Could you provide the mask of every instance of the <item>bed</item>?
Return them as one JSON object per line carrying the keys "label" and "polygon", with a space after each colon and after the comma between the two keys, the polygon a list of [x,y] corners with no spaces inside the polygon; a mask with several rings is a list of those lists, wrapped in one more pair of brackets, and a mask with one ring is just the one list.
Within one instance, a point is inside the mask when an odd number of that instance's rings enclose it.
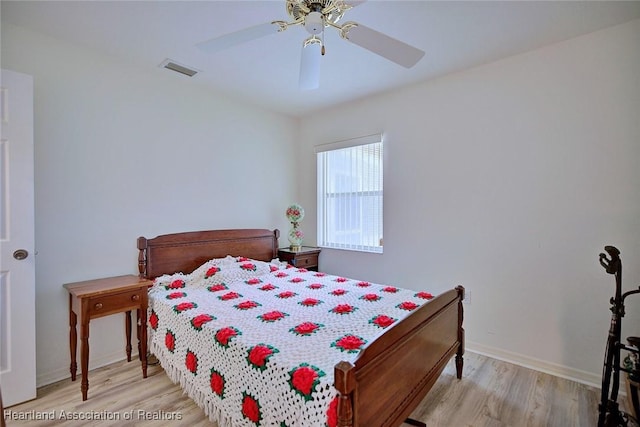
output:
{"label": "bed", "polygon": [[[157,356],[168,375],[222,427],[241,425],[323,425],[344,427],[361,426],[400,426],[430,390],[451,358],[455,357],[457,378],[462,376],[464,346],[463,309],[464,288],[459,286],[434,297],[426,292],[417,292],[298,269],[273,262],[277,255],[279,231],[264,229],[238,229],[188,232],[162,235],[151,239],[138,237],[140,277],[155,280],[154,290],[150,289],[149,332],[152,352]],[[207,326],[218,324],[191,345],[195,348],[206,341],[217,341],[224,325],[238,324],[245,315],[266,325],[293,319],[287,312],[299,312],[305,301],[322,307],[323,317],[312,326],[289,332],[267,333],[266,337],[252,338],[255,345],[238,351],[247,366],[239,382],[248,385],[261,381],[261,373],[278,371],[286,379],[292,392],[270,390],[260,402],[253,392],[243,392],[241,405],[242,417],[234,420],[220,408],[221,376],[217,366],[207,366],[203,359],[222,349],[220,341],[209,351],[187,349],[185,355],[171,362],[166,340],[170,327],[158,326],[165,320],[160,317],[180,317],[199,333]],[[287,339],[298,333],[314,334],[327,317],[340,318],[347,332],[351,326],[335,308],[349,304],[335,304],[336,291],[348,289],[353,299],[358,295],[360,314],[382,296],[395,307],[410,308],[405,316],[391,315],[375,326],[381,326],[382,332],[369,335],[354,344],[351,339],[355,334],[343,334],[347,341],[334,340],[331,344],[336,359],[329,370],[304,363],[294,369],[274,362],[307,347],[303,345],[290,349],[280,342],[274,347],[266,343],[286,335]],[[325,417],[321,422],[301,422],[289,413],[277,424],[269,413],[270,397],[277,402],[293,401],[302,407],[317,406],[314,410]],[[243,264],[255,266],[269,265],[268,274],[235,268],[236,275],[198,289],[171,287],[176,280],[190,281],[214,271],[227,271]],[[223,295],[241,294],[231,313],[220,308],[209,308],[209,301],[190,299],[211,293],[210,299],[221,301]],[[311,372],[311,384],[294,386],[294,376]],[[289,306],[268,307],[269,301],[281,301],[285,295],[295,294]],[[196,368],[209,375],[210,385],[196,376]],[[247,338],[258,329],[268,331],[268,326],[247,329]],[[275,298],[260,300],[253,296],[269,294],[268,290]],[[174,345],[177,338],[172,330],[169,344]],[[340,329],[339,325],[323,328],[334,332]],[[324,382],[330,381],[330,388],[319,381],[320,372]],[[321,354],[326,347],[318,346],[315,353]],[[192,315],[175,307],[192,309]],[[411,296],[398,296],[402,292],[411,292]],[[323,295],[323,298],[312,298],[307,295]],[[209,385],[211,396],[203,392]],[[234,362],[227,356],[227,363]],[[270,383],[264,387],[276,387]]]}

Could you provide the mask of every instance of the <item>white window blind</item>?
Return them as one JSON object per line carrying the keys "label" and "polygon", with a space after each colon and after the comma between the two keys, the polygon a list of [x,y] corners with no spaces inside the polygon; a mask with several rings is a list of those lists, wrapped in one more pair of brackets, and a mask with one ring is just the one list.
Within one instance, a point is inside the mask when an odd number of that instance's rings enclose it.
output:
{"label": "white window blind", "polygon": [[323,247],[383,253],[383,146],[382,135],[378,134],[320,146],[316,150],[317,155],[318,215],[318,244]]}

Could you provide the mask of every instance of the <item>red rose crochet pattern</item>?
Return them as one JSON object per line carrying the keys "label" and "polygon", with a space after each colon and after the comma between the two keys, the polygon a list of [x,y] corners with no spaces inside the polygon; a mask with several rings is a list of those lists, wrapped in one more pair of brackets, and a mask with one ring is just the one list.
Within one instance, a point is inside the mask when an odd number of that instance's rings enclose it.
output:
{"label": "red rose crochet pattern", "polygon": [[389,326],[394,323],[397,319],[384,315],[378,315],[370,320],[369,323],[375,324],[377,326],[383,328],[385,328]]}
{"label": "red rose crochet pattern", "polygon": [[367,301],[374,302],[380,300],[381,298],[380,296],[376,294],[370,293],[371,294],[366,294],[361,296],[360,299]]}
{"label": "red rose crochet pattern", "polygon": [[368,282],[364,281],[361,281],[356,284],[359,287],[368,287],[372,285]]}
{"label": "red rose crochet pattern", "polygon": [[422,298],[420,299],[425,299],[430,300],[428,299],[433,299],[434,296],[431,293],[422,291],[415,294],[415,297]]}
{"label": "red rose crochet pattern", "polygon": [[225,301],[242,297],[243,296],[235,292],[228,292],[223,295],[218,297],[220,300]]}
{"label": "red rose crochet pattern", "polygon": [[174,352],[175,348],[175,337],[174,333],[170,330],[167,330],[165,336],[165,345],[168,350],[172,353]]}
{"label": "red rose crochet pattern", "polygon": [[206,272],[204,277],[207,279],[213,276],[218,272],[220,271],[220,268],[216,266],[211,266]]}
{"label": "red rose crochet pattern", "polygon": [[178,299],[184,297],[185,297],[188,295],[184,292],[173,292],[166,296],[166,299]]}
{"label": "red rose crochet pattern", "polygon": [[327,423],[328,427],[336,427],[337,425],[337,419],[338,419],[337,415],[338,397],[335,397],[331,402],[327,411]]}
{"label": "red rose crochet pattern", "polygon": [[228,347],[231,339],[242,334],[239,330],[233,327],[227,327],[221,329],[217,331],[215,337],[215,341],[224,347]]}
{"label": "red rose crochet pattern", "polygon": [[180,313],[190,309],[197,308],[197,304],[192,302],[183,302],[173,307],[173,308],[176,313]]}
{"label": "red rose crochet pattern", "polygon": [[250,278],[252,279],[248,279],[245,283],[249,285],[255,285],[263,282],[258,278]]}
{"label": "red rose crochet pattern", "polygon": [[236,309],[243,310],[248,310],[262,305],[254,301],[245,301],[243,302],[238,304],[234,306]]}
{"label": "red rose crochet pattern", "polygon": [[261,286],[263,287],[258,288],[263,291],[268,291],[272,290],[277,289],[273,284],[269,283],[265,285]]}
{"label": "red rose crochet pattern", "polygon": [[275,348],[269,345],[259,344],[249,349],[247,359],[250,365],[259,370],[262,371],[266,368],[266,364],[268,360],[274,353],[280,352]]}
{"label": "red rose crochet pattern", "polygon": [[250,271],[256,271],[257,268],[255,264],[247,262],[240,265],[240,266],[243,270]]}
{"label": "red rose crochet pattern", "polygon": [[358,336],[352,335],[346,335],[336,341],[330,345],[342,351],[349,353],[354,353],[360,351],[363,345],[366,344],[366,340],[365,340]]}
{"label": "red rose crochet pattern", "polygon": [[311,322],[304,322],[290,329],[290,333],[291,332],[297,335],[303,336],[307,336],[312,334],[318,330],[319,328],[325,326],[322,324]]}
{"label": "red rose crochet pattern", "polygon": [[165,289],[169,290],[170,289],[177,289],[184,288],[185,286],[185,282],[181,279],[175,279],[177,280],[173,280],[170,284],[165,286]]}
{"label": "red rose crochet pattern", "polygon": [[304,306],[311,307],[316,306],[322,303],[323,302],[319,300],[314,298],[307,298],[302,301],[299,302],[299,304]]}
{"label": "red rose crochet pattern", "polygon": [[404,310],[411,311],[418,307],[418,305],[411,301],[406,301],[397,305],[397,308],[403,309]]}
{"label": "red rose crochet pattern", "polygon": [[293,297],[297,295],[295,292],[291,291],[285,291],[278,294],[277,293],[277,297],[284,299]]}
{"label": "red rose crochet pattern", "polygon": [[391,286],[387,286],[382,289],[382,291],[390,293],[396,293],[400,290],[398,288]]}
{"label": "red rose crochet pattern", "polygon": [[207,314],[201,314],[191,319],[191,323],[194,328],[195,329],[199,331],[201,330],[203,325],[206,323],[211,321],[215,319],[215,317],[211,315]]}
{"label": "red rose crochet pattern", "polygon": [[348,279],[343,277],[338,277],[334,280],[339,283],[343,283],[348,281]]}
{"label": "red rose crochet pattern", "polygon": [[157,313],[153,310],[152,310],[150,315],[149,316],[149,323],[153,330],[157,330],[159,319]]}
{"label": "red rose crochet pattern", "polygon": [[197,372],[198,360],[196,355],[192,351],[188,350],[187,351],[185,359],[185,365],[189,371],[195,375]]}
{"label": "red rose crochet pattern", "polygon": [[348,314],[353,312],[358,308],[353,306],[349,304],[340,304],[338,305],[329,311],[338,314]]}
{"label": "red rose crochet pattern", "polygon": [[282,319],[286,316],[288,316],[288,314],[278,311],[271,311],[258,316],[257,317],[264,322],[274,322],[278,320]]}
{"label": "red rose crochet pattern", "polygon": [[290,378],[289,383],[292,389],[298,393],[307,401],[311,400],[312,398],[311,394],[314,388],[319,383],[319,378],[325,376],[324,372],[318,368],[305,363],[289,372]]}
{"label": "red rose crochet pattern", "polygon": [[330,293],[336,296],[338,296],[346,294],[348,291],[344,289],[335,289]]}
{"label": "red rose crochet pattern", "polygon": [[243,416],[251,421],[256,424],[258,424],[262,418],[261,411],[261,407],[258,401],[249,394],[243,392],[242,407],[242,412]]}
{"label": "red rose crochet pattern", "polygon": [[210,378],[210,386],[212,391],[216,394],[222,398],[224,398],[224,394],[225,380],[223,376],[218,372],[212,368]]}
{"label": "red rose crochet pattern", "polygon": [[221,284],[216,284],[211,286],[207,288],[210,292],[216,292],[229,289],[228,288],[227,285],[223,283],[219,283]]}
{"label": "red rose crochet pattern", "polygon": [[288,275],[288,274],[282,271],[280,271],[274,275],[279,278],[287,277]]}
{"label": "red rose crochet pattern", "polygon": [[305,281],[306,280],[300,277],[295,277],[290,280],[291,283],[300,283]]}

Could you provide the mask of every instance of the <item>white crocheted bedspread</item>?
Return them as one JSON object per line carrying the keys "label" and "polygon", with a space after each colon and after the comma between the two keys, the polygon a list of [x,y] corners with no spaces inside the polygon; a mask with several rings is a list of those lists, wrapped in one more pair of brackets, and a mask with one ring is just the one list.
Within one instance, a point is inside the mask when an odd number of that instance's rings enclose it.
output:
{"label": "white crocheted bedspread", "polygon": [[149,332],[152,350],[171,379],[180,384],[187,394],[220,426],[336,426],[337,392],[333,386],[334,366],[340,361],[353,362],[363,347],[433,297],[428,292],[417,292],[294,268],[276,260],[268,263],[242,258],[228,257],[209,261],[189,275],[177,274],[158,278],[150,290],[149,313]]}

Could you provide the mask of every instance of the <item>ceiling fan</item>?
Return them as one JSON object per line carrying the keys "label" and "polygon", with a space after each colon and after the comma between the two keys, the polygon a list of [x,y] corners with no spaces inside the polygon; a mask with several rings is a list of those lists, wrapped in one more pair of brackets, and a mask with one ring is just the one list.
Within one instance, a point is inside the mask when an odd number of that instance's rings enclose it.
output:
{"label": "ceiling fan", "polygon": [[341,37],[353,43],[400,65],[409,68],[415,65],[424,55],[423,51],[396,39],[358,23],[350,21],[339,24],[345,13],[353,7],[365,2],[367,0],[285,0],[287,13],[293,20],[289,22],[277,20],[250,27],[199,43],[197,47],[208,53],[212,53],[278,32],[282,32],[291,26],[302,25],[310,35],[303,43],[299,83],[300,88],[306,90],[319,88],[320,66],[320,58],[324,53],[324,27],[331,27],[339,31]]}

